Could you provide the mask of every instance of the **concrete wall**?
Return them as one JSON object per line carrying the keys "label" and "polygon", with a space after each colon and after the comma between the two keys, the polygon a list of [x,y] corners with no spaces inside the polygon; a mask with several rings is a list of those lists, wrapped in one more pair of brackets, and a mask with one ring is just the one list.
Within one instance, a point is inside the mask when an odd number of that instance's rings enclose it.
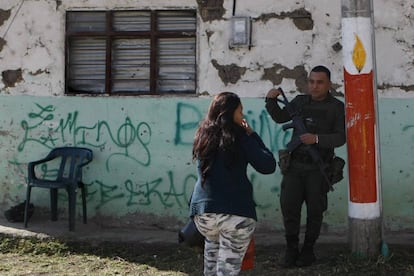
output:
{"label": "concrete wall", "polygon": [[[153,214],[171,218],[182,220],[188,212],[187,202],[195,181],[195,165],[191,159],[191,142],[198,123],[208,107],[210,99],[176,98],[168,100],[148,99],[129,101],[122,99],[69,97],[64,100],[58,97],[12,96],[0,96],[0,148],[1,202],[4,207],[24,200],[27,163],[45,156],[52,147],[63,145],[75,145],[90,147],[94,153],[94,160],[86,169],[84,179],[88,186],[88,216],[123,217],[139,213]],[[383,195],[384,213],[387,227],[394,229],[414,229],[414,204],[412,200],[414,176],[412,172],[414,151],[414,125],[411,119],[411,108],[414,104],[414,100],[382,99],[380,103],[380,115]],[[282,223],[278,200],[281,176],[279,170],[271,175],[261,175],[249,168],[249,176],[254,186],[260,222],[270,227],[280,228]],[[243,103],[247,119],[275,154],[287,142],[288,134],[271,121],[264,108],[263,99],[244,98]],[[345,173],[345,179],[335,185],[335,191],[329,194],[329,205],[325,221],[327,228],[344,229],[347,223],[347,178]],[[32,193],[33,203],[37,206],[49,207],[49,194],[42,189],[34,189]],[[66,208],[66,195],[62,192],[60,200],[62,209]],[[337,150],[338,155],[346,158],[346,147]]]}
{"label": "concrete wall", "polygon": [[[127,219],[133,214],[142,213],[183,220],[187,211],[186,202],[195,179],[195,166],[191,160],[191,143],[197,123],[205,113],[212,95],[224,90],[237,92],[243,99],[246,116],[274,153],[286,143],[286,134],[270,120],[263,108],[263,97],[269,88],[280,85],[293,96],[299,91],[306,92],[306,76],[313,65],[323,64],[331,68],[334,90],[343,94],[342,49],[339,0],[303,1],[234,1],[226,0],[204,1],[199,0],[115,1],[2,0],[0,4],[0,116],[0,176],[0,205],[6,208],[23,200],[25,192],[26,163],[46,154],[52,147],[64,145],[80,145],[92,148],[96,157],[84,175],[89,187],[88,205],[90,216],[121,217]],[[65,11],[70,10],[117,9],[148,9],[191,8],[198,11],[197,87],[200,97],[64,97],[64,47]],[[414,6],[407,1],[392,1],[378,0],[374,4],[381,145],[384,212],[386,226],[393,229],[414,229],[413,174],[413,155],[414,126],[410,120],[410,108],[414,103],[414,30],[413,26]],[[251,178],[254,183],[260,221],[266,226],[282,228],[278,199],[280,176],[279,172],[269,176],[263,176],[251,171]],[[325,222],[328,227],[345,228],[347,223],[347,177],[329,194],[330,203]],[[252,47],[229,49],[230,20],[234,6],[236,16],[250,16],[252,20]],[[33,191],[33,200],[36,205],[48,207],[48,196],[40,191]],[[337,152],[346,158],[346,147]]]}

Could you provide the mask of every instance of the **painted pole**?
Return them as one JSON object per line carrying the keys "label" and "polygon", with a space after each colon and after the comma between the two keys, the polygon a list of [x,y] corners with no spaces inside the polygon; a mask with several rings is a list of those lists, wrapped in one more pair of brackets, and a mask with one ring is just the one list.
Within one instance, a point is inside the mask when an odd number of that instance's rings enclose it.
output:
{"label": "painted pole", "polygon": [[354,255],[361,257],[371,257],[379,255],[382,241],[382,217],[379,152],[378,148],[379,140],[377,125],[377,104],[375,70],[374,26],[371,0],[341,0],[342,20],[342,33],[344,68],[345,94],[346,121],[349,179],[349,205],[348,209],[349,221],[349,235],[351,250]]}

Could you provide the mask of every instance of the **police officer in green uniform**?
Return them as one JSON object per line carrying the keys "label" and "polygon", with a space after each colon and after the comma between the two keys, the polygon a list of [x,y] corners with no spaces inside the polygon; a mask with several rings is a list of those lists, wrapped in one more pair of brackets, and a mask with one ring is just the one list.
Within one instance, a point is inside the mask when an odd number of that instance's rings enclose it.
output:
{"label": "police officer in green uniform", "polygon": [[[284,172],[281,187],[280,201],[285,231],[285,236],[287,244],[285,257],[282,263],[283,267],[308,266],[315,262],[314,245],[319,236],[323,218],[323,213],[327,208],[327,194],[329,186],[323,173],[305,148],[308,145],[313,145],[318,151],[323,161],[328,165],[334,158],[334,148],[344,145],[346,141],[345,128],[345,112],[343,102],[333,97],[330,92],[331,87],[330,70],[323,66],[316,66],[311,71],[308,78],[308,95],[297,95],[289,104],[302,119],[308,132],[299,136],[302,144],[290,153],[289,168]],[[276,123],[286,123],[292,119],[286,107],[280,107],[276,98],[282,93],[279,89],[271,89],[266,96],[266,109]],[[307,212],[305,238],[301,250],[299,250],[299,237],[302,205],[305,201]],[[292,134],[294,138],[298,135],[294,129]]]}

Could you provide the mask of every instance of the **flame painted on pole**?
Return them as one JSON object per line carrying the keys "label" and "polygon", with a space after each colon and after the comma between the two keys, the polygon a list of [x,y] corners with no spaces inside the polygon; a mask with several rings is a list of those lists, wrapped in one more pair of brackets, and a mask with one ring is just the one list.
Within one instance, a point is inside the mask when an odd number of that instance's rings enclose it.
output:
{"label": "flame painted on pole", "polygon": [[351,217],[363,219],[379,217],[380,213],[379,205],[377,160],[376,141],[376,115],[374,91],[374,79],[372,45],[372,25],[369,17],[348,17],[342,19],[342,23],[344,50],[344,70],[346,109],[347,143],[348,155],[349,181],[349,212]]}
{"label": "flame painted on pole", "polygon": [[354,64],[358,71],[359,73],[362,70],[366,62],[366,52],[364,48],[363,44],[359,38],[358,35],[355,35],[356,42],[354,48],[352,55],[352,60]]}

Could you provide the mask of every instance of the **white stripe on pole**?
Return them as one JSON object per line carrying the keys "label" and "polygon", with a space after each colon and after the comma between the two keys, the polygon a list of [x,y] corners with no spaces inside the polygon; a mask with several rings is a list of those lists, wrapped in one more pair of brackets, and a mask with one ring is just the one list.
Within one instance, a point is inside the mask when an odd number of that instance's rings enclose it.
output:
{"label": "white stripe on pole", "polygon": [[[366,17],[355,17],[353,18],[343,18],[342,21],[343,52],[344,60],[344,65],[345,69],[348,73],[353,75],[360,74],[365,74],[370,72],[373,70],[372,51],[372,46],[371,42],[372,36],[371,19]],[[366,51],[366,59],[363,66],[361,71],[359,72],[355,64],[353,59],[353,55],[357,42],[357,36],[362,43],[364,51]]]}
{"label": "white stripe on pole", "polygon": [[380,208],[379,203],[378,201],[374,203],[356,203],[349,201],[348,212],[348,214],[350,218],[361,219],[374,219],[380,217]]}

